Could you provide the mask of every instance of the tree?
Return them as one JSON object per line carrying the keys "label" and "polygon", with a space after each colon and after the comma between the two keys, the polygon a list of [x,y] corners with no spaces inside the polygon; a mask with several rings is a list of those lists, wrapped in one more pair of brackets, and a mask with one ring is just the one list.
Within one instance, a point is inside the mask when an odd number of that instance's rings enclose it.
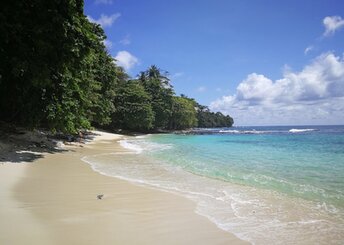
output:
{"label": "tree", "polygon": [[39,126],[46,126],[54,131],[74,133],[83,128],[89,128],[92,120],[102,125],[109,122],[109,115],[114,108],[112,101],[113,91],[116,81],[116,67],[111,58],[106,52],[102,42],[106,36],[100,26],[89,22],[83,12],[83,0],[71,0],[47,1],[43,0],[19,1],[5,1],[0,11],[0,53],[1,57],[0,66],[0,120],[34,127]]}
{"label": "tree", "polygon": [[153,65],[147,71],[140,73],[139,80],[144,87],[146,91],[151,97],[151,101],[153,112],[154,110],[155,118],[153,125],[154,129],[166,129],[168,126],[169,118],[171,117],[172,109],[172,100],[174,92],[167,76],[162,75],[161,71],[157,67]]}
{"label": "tree", "polygon": [[220,113],[215,114],[186,96],[176,97],[166,72],[162,72],[158,67],[153,65],[139,75],[138,80],[128,81],[129,77],[122,69],[116,65],[116,61],[108,54],[103,43],[106,37],[104,32],[100,25],[91,23],[83,13],[83,0],[58,0],[54,1],[38,0],[2,1],[0,12],[0,120],[30,127],[38,127],[43,126],[55,131],[67,133],[75,133],[80,130],[89,128],[93,125],[110,125],[134,130],[163,129],[173,128],[178,129],[196,126],[195,111],[196,106],[199,126],[206,127],[228,126],[233,124],[233,119]]}
{"label": "tree", "polygon": [[95,82],[99,85],[97,93],[94,93],[94,101],[92,104],[90,115],[90,119],[93,124],[101,126],[103,125],[107,125],[111,123],[111,116],[115,109],[114,98],[116,94],[116,88],[128,80],[128,76],[121,67],[117,66],[114,59],[108,54],[102,41],[105,39],[105,35],[103,34],[103,30],[98,26],[96,27],[100,29],[99,31],[103,37],[101,41],[95,50],[94,54],[94,60],[92,63],[92,67],[94,74],[94,78]]}
{"label": "tree", "polygon": [[215,113],[210,111],[208,107],[196,103],[197,112],[198,126],[198,127],[203,128],[224,127],[230,127],[233,125],[234,121],[231,117],[227,115],[228,116],[223,115],[220,111]]}
{"label": "tree", "polygon": [[197,126],[197,116],[196,118],[197,113],[194,106],[194,102],[188,98],[175,96],[173,98],[172,115],[170,119],[170,124],[169,128],[172,129],[182,129],[191,128]]}
{"label": "tree", "polygon": [[116,105],[116,110],[112,117],[112,126],[115,128],[122,128],[124,129],[144,131],[152,128],[154,120],[154,115],[150,101],[151,99],[149,94],[145,90],[141,83],[135,80],[133,80],[125,83],[117,90],[114,102]]}

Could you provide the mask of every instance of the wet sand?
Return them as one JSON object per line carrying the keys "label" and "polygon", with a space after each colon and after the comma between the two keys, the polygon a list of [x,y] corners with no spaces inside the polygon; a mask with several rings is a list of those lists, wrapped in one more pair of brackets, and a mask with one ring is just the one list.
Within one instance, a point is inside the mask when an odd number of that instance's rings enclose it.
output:
{"label": "wet sand", "polygon": [[[68,151],[45,155],[32,163],[7,163],[0,165],[0,196],[1,200],[0,209],[0,244],[166,244],[249,244],[222,230],[205,218],[195,213],[195,203],[185,198],[170,193],[135,185],[125,181],[99,174],[93,171],[89,165],[80,160],[83,156],[120,151],[126,151],[116,141],[122,136],[118,135],[98,133],[102,134],[87,145],[67,147]],[[96,195],[104,195],[102,199],[98,199]]]}

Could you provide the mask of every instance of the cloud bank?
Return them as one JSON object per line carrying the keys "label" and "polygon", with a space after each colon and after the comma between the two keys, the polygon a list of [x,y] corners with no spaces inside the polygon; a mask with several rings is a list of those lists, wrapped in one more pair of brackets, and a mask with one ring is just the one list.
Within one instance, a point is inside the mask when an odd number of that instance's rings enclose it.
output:
{"label": "cloud bank", "polygon": [[127,51],[119,51],[115,57],[115,58],[117,62],[116,62],[119,66],[123,67],[126,71],[130,70],[130,69],[139,63],[139,62],[138,58],[133,55]]}
{"label": "cloud bank", "polygon": [[339,124],[344,122],[344,59],[330,52],[321,55],[316,58],[299,72],[294,72],[286,68],[282,78],[274,81],[264,75],[255,73],[249,74],[246,79],[239,84],[234,95],[225,96],[212,102],[209,107],[213,110],[218,110],[231,115],[236,119],[236,125],[263,125],[302,124],[306,124],[310,122],[313,124]]}

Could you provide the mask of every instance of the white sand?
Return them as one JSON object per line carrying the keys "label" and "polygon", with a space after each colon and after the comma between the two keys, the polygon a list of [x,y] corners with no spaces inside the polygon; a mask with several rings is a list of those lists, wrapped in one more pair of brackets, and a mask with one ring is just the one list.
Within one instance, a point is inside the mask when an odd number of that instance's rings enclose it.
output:
{"label": "white sand", "polygon": [[[62,153],[48,154],[32,163],[13,164],[13,163],[0,164],[0,244],[14,245],[19,244],[122,244],[248,244],[221,230],[208,220],[194,212],[195,204],[191,201],[176,195],[134,185],[125,181],[101,175],[91,170],[90,166],[80,160],[83,156],[125,150],[116,142],[123,136],[95,131],[96,136],[92,143],[81,146],[66,147],[71,151]],[[95,197],[99,194],[103,194],[104,198],[100,201]]]}

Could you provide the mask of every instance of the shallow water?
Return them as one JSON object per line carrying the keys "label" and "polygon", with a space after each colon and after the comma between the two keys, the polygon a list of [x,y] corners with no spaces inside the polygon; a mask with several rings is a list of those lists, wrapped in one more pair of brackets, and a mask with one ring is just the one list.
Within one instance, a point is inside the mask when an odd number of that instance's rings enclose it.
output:
{"label": "shallow water", "polygon": [[107,175],[122,178],[139,184],[146,185],[180,194],[194,200],[197,204],[196,212],[207,217],[221,228],[255,244],[342,244],[344,240],[344,126],[308,126],[306,127],[241,127],[201,131],[199,135],[153,135],[125,139],[119,142],[133,153],[116,152],[112,154],[88,157],[84,159],[97,171]]}

